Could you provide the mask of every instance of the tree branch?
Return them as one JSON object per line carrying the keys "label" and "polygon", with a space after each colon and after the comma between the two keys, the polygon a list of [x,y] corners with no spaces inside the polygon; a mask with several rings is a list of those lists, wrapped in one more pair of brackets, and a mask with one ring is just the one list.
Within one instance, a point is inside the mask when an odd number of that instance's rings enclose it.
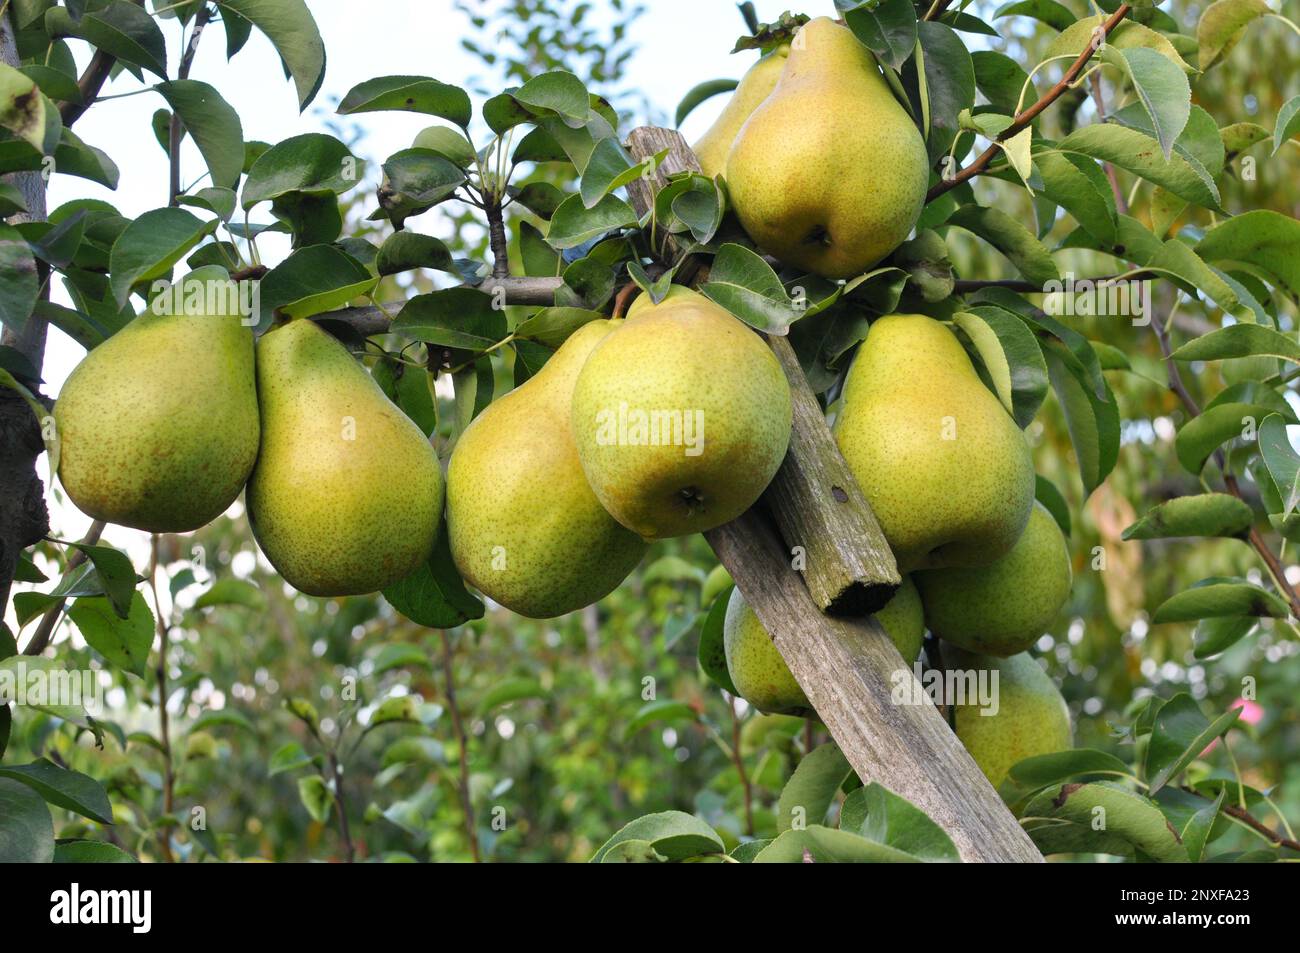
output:
{"label": "tree branch", "polygon": [[[48,645],[51,637],[61,617],[66,598],[61,598],[48,608],[23,653],[30,656],[39,655]],[[94,520],[80,543],[86,545],[93,545],[97,543],[106,525],[104,521]],[[85,562],[87,557],[81,549],[74,549],[69,556],[64,573],[65,578],[75,568]]]}
{"label": "tree branch", "polygon": [[[1031,124],[1035,118],[1059,98],[1078,77],[1099,46],[1095,37],[1066,71],[1061,80],[1044,94],[1037,102],[1015,116],[1011,125],[997,136],[996,140],[972,163],[949,178],[945,178],[929,190],[926,197],[927,203],[962,183],[984,172],[999,152],[999,144],[1013,137]],[[1111,33],[1131,10],[1130,4],[1124,3],[1099,27],[1103,39]]]}
{"label": "tree branch", "polygon": [[[173,112],[170,117],[169,132],[169,205],[176,206],[182,190],[181,177],[180,149],[184,130],[178,115]],[[205,2],[196,14],[189,38],[178,69],[177,80],[188,79],[200,38],[211,14],[211,9]]]}

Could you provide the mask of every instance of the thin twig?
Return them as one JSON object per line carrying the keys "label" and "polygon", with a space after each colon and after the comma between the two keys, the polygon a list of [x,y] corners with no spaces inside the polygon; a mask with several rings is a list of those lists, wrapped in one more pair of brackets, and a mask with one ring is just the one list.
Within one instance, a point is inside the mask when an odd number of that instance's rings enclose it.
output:
{"label": "thin twig", "polygon": [[[155,672],[158,688],[159,738],[164,764],[163,793],[163,814],[171,816],[174,806],[174,791],[175,783],[167,706],[167,660],[170,625],[164,614],[159,598],[156,579],[159,566],[159,538],[155,533],[151,538],[151,553],[148,577],[156,615],[156,626],[159,643],[158,659]],[[174,862],[170,841],[170,824],[163,826],[159,833],[160,850],[165,862]]]}
{"label": "thin twig", "polygon": [[[1102,167],[1110,183],[1118,212],[1123,215],[1129,212],[1128,203],[1123,191],[1113,164],[1103,161]],[[1098,112],[1099,119],[1104,122],[1107,117],[1107,110],[1099,71],[1093,71],[1089,76],[1089,82],[1092,96]]]}
{"label": "thin twig", "polygon": [[482,862],[469,784],[468,757],[468,742],[456,696],[453,669],[453,655],[450,637],[445,629],[440,631],[443,648],[443,664],[448,708],[452,716],[454,730],[459,746],[459,787],[467,834],[474,863]]}
{"label": "thin twig", "polygon": [[352,864],[355,859],[355,847],[351,836],[344,793],[342,768],[335,749],[329,752],[329,762],[333,783],[341,839],[343,844],[345,861]]}
{"label": "thin twig", "polygon": [[[183,130],[179,116],[174,111],[170,117],[169,134],[169,205],[176,206],[180,195],[182,194],[180,152]],[[198,43],[210,16],[210,9],[205,2],[196,14],[189,38],[178,69],[178,80],[184,80],[188,78],[197,49]]]}
{"label": "thin twig", "polygon": [[[22,653],[31,656],[39,655],[47,647],[61,617],[67,597],[59,599],[47,609],[32,637]],[[104,521],[94,520],[81,541],[81,545],[93,545],[97,543],[106,525]],[[64,574],[65,577],[88,559],[82,550],[74,549],[69,556]]]}
{"label": "thin twig", "polygon": [[755,832],[753,812],[753,788],[745,766],[741,751],[742,744],[740,719],[737,710],[737,699],[729,696],[729,705],[732,722],[732,755],[742,788],[746,828],[746,833],[753,838]]}
{"label": "thin twig", "polygon": [[[1280,834],[1255,817],[1247,810],[1239,806],[1225,803],[1219,808],[1223,813],[1241,822],[1256,832],[1264,836],[1276,845],[1300,852],[1300,842]],[[1182,791],[1209,800],[1204,794],[1190,787],[1183,787]]]}
{"label": "thin twig", "polygon": [[[1072,85],[1099,46],[1094,39],[1085,48],[1059,81],[1036,102],[1015,116],[1011,125],[997,136],[995,141],[972,163],[952,176],[943,179],[928,191],[926,198],[927,203],[962,183],[984,172],[999,152],[999,144],[1013,137],[1031,124],[1035,118],[1059,98]],[[1104,37],[1109,35],[1131,10],[1130,4],[1124,3],[1099,28]]]}

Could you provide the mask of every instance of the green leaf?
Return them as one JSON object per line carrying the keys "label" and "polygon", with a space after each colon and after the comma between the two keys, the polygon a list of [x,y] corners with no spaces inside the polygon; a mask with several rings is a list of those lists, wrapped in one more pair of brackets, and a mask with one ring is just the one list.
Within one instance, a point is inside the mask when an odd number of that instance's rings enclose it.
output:
{"label": "green leaf", "polygon": [[260,299],[261,311],[260,326],[269,326],[275,313],[293,319],[305,319],[343,307],[357,297],[372,292],[378,280],[363,265],[333,245],[311,245],[296,251],[266,274],[262,280]]}
{"label": "green leaf", "polygon": [[507,335],[505,311],[494,308],[492,296],[474,289],[459,287],[427,293],[408,300],[392,323],[391,330],[406,337],[444,347],[483,350],[496,344]]}
{"label": "green leaf", "polygon": [[1183,131],[1191,114],[1191,92],[1186,73],[1162,54],[1146,48],[1121,49],[1108,42],[1099,52],[1102,61],[1121,70],[1135,90],[1154,127],[1155,135],[1167,160],[1171,158],[1175,141]]}
{"label": "green leaf", "polygon": [[1166,703],[1157,714],[1147,749],[1144,767],[1149,783],[1149,793],[1153,794],[1184,770],[1210,743],[1224,734],[1236,723],[1242,711],[1238,708],[1232,709],[1211,723],[1191,696],[1181,692]]}
{"label": "green leaf", "polygon": [[965,44],[949,26],[931,21],[922,21],[917,24],[918,45],[923,54],[924,85],[919,83],[915,57],[908,60],[902,67],[903,83],[913,104],[914,116],[929,116],[926,139],[929,158],[932,163],[946,155],[959,130],[960,111],[974,107],[976,88],[973,62]]}
{"label": "green leaf", "polygon": [[[921,860],[959,862],[961,857],[948,834],[919,808],[874,782],[852,792],[847,796],[841,809],[841,828],[883,845],[896,849]],[[854,821],[850,826],[845,823],[846,814]]]}
{"label": "green leaf", "polygon": [[910,0],[878,0],[872,3],[862,3],[844,11],[844,22],[861,42],[889,69],[899,70],[912,54],[916,43],[918,27],[916,10]]}
{"label": "green leaf", "polygon": [[1020,110],[1022,102],[1022,90],[1028,90],[1025,94],[1031,102],[1035,98],[1033,88],[1025,71],[1014,59],[1000,52],[985,50],[978,50],[971,53],[977,88],[986,97],[993,108],[1004,114],[1013,115]]}
{"label": "green leaf", "polygon": [[1284,104],[1279,111],[1273,136],[1274,147],[1273,152],[1274,156],[1284,144],[1300,131],[1300,96],[1296,96]]}
{"label": "green leaf", "polygon": [[662,721],[675,722],[693,722],[699,719],[698,713],[689,704],[669,699],[662,699],[644,703],[628,722],[622,735],[626,739],[630,738],[642,729],[653,723]]}
{"label": "green leaf", "polygon": [[426,268],[456,274],[455,266],[450,251],[442,241],[431,236],[404,230],[394,233],[386,238],[375,259],[375,266],[381,276],[419,268]]}
{"label": "green leaf", "polygon": [[137,859],[120,848],[110,843],[90,840],[75,839],[62,841],[55,845],[53,863],[70,863],[74,864],[97,863],[138,863]]}
{"label": "green leaf", "polygon": [[738,85],[738,81],[734,79],[716,79],[700,83],[688,91],[679,103],[675,112],[674,124],[680,126],[687,116],[698,106],[714,96],[733,91]]}
{"label": "green leaf", "polygon": [[[1098,52],[1111,48],[1122,55],[1138,49],[1157,53],[1185,74],[1193,71],[1191,66],[1182,58],[1169,38],[1145,25],[1131,20],[1120,22],[1110,33]],[[1106,19],[1106,13],[1086,17],[1070,24],[1054,39],[1042,56],[1044,60],[1064,56],[1077,57],[1090,44],[1094,43],[1096,32]]]}
{"label": "green leaf", "polygon": [[568,197],[557,207],[551,217],[546,235],[547,244],[558,250],[573,248],[612,231],[636,226],[638,222],[636,214],[626,202],[612,195],[605,195],[589,208],[583,204],[582,196],[574,194]]}
{"label": "green leaf", "polygon": [[1008,770],[1010,779],[1024,788],[1034,789],[1062,783],[1073,778],[1099,774],[1131,775],[1131,771],[1126,763],[1108,753],[1093,749],[1072,749],[1021,759]]}
{"label": "green leaf", "polygon": [[285,66],[286,73],[294,79],[300,110],[304,110],[316,96],[324,77],[326,62],[326,50],[315,21],[305,0],[215,0],[224,14],[229,10],[255,25],[270,39]]}
{"label": "green leaf", "polygon": [[33,79],[9,65],[0,63],[0,128],[6,129],[18,138],[24,140],[39,152],[44,152],[47,119],[45,105],[46,99],[39,91]]}
{"label": "green leaf", "polygon": [[374,659],[372,675],[377,676],[393,669],[401,667],[414,667],[432,669],[432,663],[423,649],[416,645],[407,643],[397,643],[383,646]]}
{"label": "green leaf", "polygon": [[635,840],[648,842],[654,850],[672,862],[703,854],[725,853],[725,846],[713,828],[698,818],[680,811],[666,811],[640,817],[623,827],[598,849],[591,859],[591,863],[599,863],[617,844]]}
{"label": "green leaf", "polygon": [[1073,783],[1047,789],[1029,802],[1023,813],[1025,829],[1043,853],[1102,853],[1132,857],[1137,853],[1161,862],[1181,862],[1186,860],[1186,852],[1160,810],[1150,799],[1109,782],[1094,782],[1083,784]]}
{"label": "green leaf", "polygon": [[1251,617],[1227,616],[1207,618],[1199,621],[1194,634],[1194,657],[1199,660],[1211,658],[1224,652],[1249,634],[1258,625],[1258,619]]}
{"label": "green leaf", "polygon": [[237,605],[257,610],[264,609],[267,603],[265,595],[257,585],[249,581],[232,577],[225,577],[217,580],[195,600],[194,608],[199,609],[224,605]]}
{"label": "green leaf", "polygon": [[753,857],[753,863],[883,863],[916,862],[915,858],[903,852],[849,832],[811,824],[806,829],[785,831]]}
{"label": "green leaf", "polygon": [[526,318],[515,329],[515,339],[532,340],[551,348],[559,348],[572,333],[591,321],[605,319],[601,312],[581,308],[565,307],[553,307],[543,309]]}
{"label": "green leaf", "polygon": [[31,248],[18,230],[0,221],[0,323],[18,333],[22,331],[39,298],[39,285],[37,265]]}
{"label": "green leaf", "polygon": [[0,863],[48,863],[53,859],[55,846],[52,818],[42,797],[25,784],[0,777]]}
{"label": "green leaf", "polygon": [[1068,8],[1052,0],[1016,0],[1000,7],[993,15],[994,20],[1005,16],[1026,16],[1037,20],[1059,31],[1067,30],[1076,20],[1075,14]]}
{"label": "green leaf", "polygon": [[728,602],[733,588],[729,586],[714,598],[702,627],[698,651],[698,660],[701,668],[710,679],[734,697],[740,696],[730,675],[725,656],[724,635],[724,624]]}
{"label": "green leaf", "polygon": [[26,765],[0,765],[0,778],[7,778],[25,784],[37,792],[47,803],[73,812],[102,824],[113,824],[112,810],[106,793],[100,783],[85,774],[58,766],[43,758]]}
{"label": "green leaf", "polygon": [[363,173],[363,163],[352,154],[346,145],[333,136],[317,133],[307,133],[283,140],[261,153],[249,168],[242,195],[242,207],[246,210],[263,201],[272,201],[296,192],[335,195],[342,194],[358,184]]}
{"label": "green leaf", "polygon": [[210,709],[205,711],[191,724],[189,729],[190,733],[203,731],[215,727],[234,727],[253,735],[257,735],[257,729],[247,716],[238,710],[230,708],[216,710]]}
{"label": "green leaf", "polygon": [[446,527],[441,526],[431,558],[407,577],[383,590],[383,596],[396,610],[415,623],[431,628],[451,628],[473,619],[482,618],[485,606],[467,591],[451,558]]}
{"label": "green leaf", "polygon": [[1105,478],[1117,463],[1119,443],[1119,416],[1114,396],[1106,389],[1106,399],[1100,399],[1088,384],[1083,366],[1071,359],[1069,352],[1055,345],[1044,346],[1044,353],[1051,382],[1066,420],[1085,491],[1089,495]]}
{"label": "green leaf", "polygon": [[1208,262],[1222,262],[1224,267],[1239,263],[1255,266],[1267,272],[1293,297],[1300,297],[1300,256],[1295,255],[1295,249],[1300,243],[1300,222],[1293,218],[1270,210],[1256,210],[1235,216],[1210,229],[1196,247],[1197,253]]}
{"label": "green leaf", "polygon": [[129,558],[119,551],[107,546],[93,546],[77,543],[70,545],[84,554],[95,568],[104,592],[108,596],[115,611],[120,618],[127,619],[131,606],[137,577]]}
{"label": "green leaf", "polygon": [[85,563],[67,572],[50,592],[19,592],[13,598],[13,604],[16,617],[20,626],[26,625],[30,620],[50,607],[70,597],[103,595],[103,585],[92,564]]}
{"label": "green leaf", "polygon": [[1152,616],[1153,624],[1193,621],[1208,618],[1238,616],[1288,618],[1288,605],[1281,598],[1249,582],[1214,577],[1199,582],[1192,587],[1169,598],[1156,609]]}
{"label": "green leaf", "polygon": [[1205,71],[1227,56],[1238,41],[1248,25],[1261,16],[1269,15],[1272,11],[1263,0],[1218,0],[1204,9],[1198,22],[1196,34],[1200,70]]}
{"label": "green leaf", "polygon": [[299,779],[297,783],[300,801],[307,810],[310,817],[318,823],[324,824],[329,818],[333,807],[333,796],[324,779],[319,775],[310,775]]}
{"label": "green leaf", "polygon": [[1122,535],[1123,540],[1160,539],[1182,537],[1212,537],[1216,536],[1244,538],[1253,524],[1253,514],[1250,506],[1236,497],[1222,493],[1208,493],[1200,495],[1180,497],[1161,503],[1147,512],[1142,518],[1125,529]]}
{"label": "green leaf", "polygon": [[584,206],[590,209],[603,197],[639,177],[651,162],[653,158],[635,162],[614,137],[599,140],[581,174],[580,193]]}
{"label": "green leaf", "polygon": [[298,742],[289,742],[276,750],[272,755],[268,764],[268,776],[272,776],[301,768],[312,763],[312,759]]}
{"label": "green leaf", "polygon": [[112,0],[102,9],[85,13],[75,21],[66,9],[53,8],[46,14],[45,29],[55,36],[71,35],[82,39],[126,64],[147,69],[165,80],[167,76],[165,39],[153,18],[140,5],[122,0]]}
{"label": "green leaf", "polygon": [[1077,153],[1105,161],[1158,185],[1188,201],[1216,211],[1222,211],[1218,189],[1208,171],[1196,160],[1176,152],[1166,159],[1158,141],[1142,132],[1113,123],[1086,125],[1072,132],[1056,144],[1059,151]]}
{"label": "green leaf", "polygon": [[96,649],[110,664],[143,678],[154,635],[155,620],[152,612],[139,591],[133,593],[128,616],[124,619],[119,617],[108,598],[100,596],[83,596],[75,600],[68,609],[67,614],[90,646]]}
{"label": "green leaf", "polygon": [[801,760],[781,793],[777,807],[777,823],[779,831],[789,831],[798,820],[800,826],[811,826],[822,822],[831,803],[844,781],[853,771],[835,742],[827,742],[814,749]]}
{"label": "green leaf", "polygon": [[1273,414],[1264,419],[1258,434],[1258,445],[1265,465],[1282,499],[1281,517],[1290,516],[1300,505],[1300,460],[1287,435],[1286,422],[1281,415]]}
{"label": "green leaf", "polygon": [[1071,533],[1071,519],[1068,505],[1064,497],[1054,483],[1041,475],[1036,475],[1036,485],[1035,494],[1037,501],[1043,504],[1049,511],[1065,536],[1069,537]]}
{"label": "green leaf", "polygon": [[238,114],[222,97],[217,89],[206,83],[187,79],[160,83],[154,87],[167,101],[193,139],[209,168],[213,185],[222,188],[235,189],[242,173],[244,156],[243,130]]}
{"label": "green leaf", "polygon": [[513,702],[531,699],[548,699],[553,694],[544,688],[535,678],[510,678],[496,683],[480,700],[476,710],[477,716],[481,718],[494,709]]}
{"label": "green leaf", "polygon": [[422,113],[441,117],[463,128],[468,126],[472,115],[471,103],[468,95],[462,88],[423,76],[395,75],[372,78],[353,87],[343,98],[338,107],[338,114],[347,115],[376,111],[392,110]]}
{"label": "green leaf", "polygon": [[983,239],[1005,255],[1027,280],[1040,284],[1060,280],[1060,273],[1048,250],[1021,222],[999,209],[970,205],[959,208],[949,217],[948,224],[963,228]]}
{"label": "green leaf", "polygon": [[1211,837],[1211,833],[1226,795],[1226,789],[1220,791],[1215,799],[1196,811],[1183,827],[1181,838],[1191,863],[1199,863],[1203,860],[1205,847]]}
{"label": "green leaf", "polygon": [[1047,394],[1048,373],[1041,347],[1025,323],[1001,309],[992,307],[977,307],[968,312],[956,312],[952,320],[969,338],[993,384],[993,390],[1022,430],[1032,421]]}
{"label": "green leaf", "polygon": [[111,287],[115,303],[123,308],[128,302],[132,289],[139,285],[168,277],[176,263],[216,229],[218,223],[214,220],[204,222],[181,208],[160,208],[145,213],[133,221],[123,230],[114,243],[110,255]]}
{"label": "green leaf", "polygon": [[1188,420],[1179,430],[1175,439],[1175,451],[1182,466],[1190,473],[1198,475],[1216,449],[1229,440],[1246,439],[1273,411],[1271,407],[1241,403],[1226,403],[1208,407],[1199,415]]}
{"label": "green leaf", "polygon": [[513,99],[527,108],[535,115],[554,114],[572,129],[585,126],[590,110],[590,97],[582,81],[570,72],[555,69],[531,78],[511,94]]}
{"label": "green leaf", "polygon": [[714,258],[708,281],[699,289],[703,294],[749,325],[770,334],[786,335],[790,323],[800,316],[771,266],[752,250],[736,243],[726,243]]}

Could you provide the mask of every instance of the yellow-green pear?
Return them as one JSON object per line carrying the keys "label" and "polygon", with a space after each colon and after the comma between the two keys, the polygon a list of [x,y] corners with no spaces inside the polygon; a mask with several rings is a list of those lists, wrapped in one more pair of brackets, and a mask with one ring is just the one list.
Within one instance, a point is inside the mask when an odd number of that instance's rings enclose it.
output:
{"label": "yellow-green pear", "polygon": [[961,344],[946,325],[923,315],[889,315],[873,323],[844,383],[842,410],[834,428],[838,444],[881,525],[902,573],[921,568],[988,565],[1010,551],[1027,523],[1034,502],[1035,480],[1029,448],[1023,435],[996,396],[981,381]]}
{"label": "yellow-green pear", "polygon": [[[734,589],[728,602],[724,625],[724,649],[729,673],[739,694],[762,711],[770,713],[803,714],[812,711],[808,701],[767,632],[738,589]],[[875,616],[907,664],[911,665],[919,655],[925,630],[920,598],[911,580],[905,576],[900,587],[891,599]]]}
{"label": "yellow-green pear", "polygon": [[779,467],[789,443],[792,413],[789,386],[779,363],[759,335],[714,302],[678,285],[657,305],[644,294],[630,307],[626,322],[596,344],[578,376],[573,398],[572,425],[583,469],[600,503],[619,522],[648,540],[706,531],[736,518],[757,500]]}
{"label": "yellow-green pear", "polygon": [[832,279],[859,275],[894,250],[911,233],[925,202],[929,165],[925,144],[917,127],[890,90],[875,59],[846,26],[824,17],[811,20],[796,33],[786,66],[776,86],[739,131],[728,157],[725,173],[733,208],[746,232],[760,248],[789,265]]}
{"label": "yellow-green pear", "polygon": [[967,695],[963,704],[955,704],[955,732],[990,782],[996,787],[1005,779],[1010,768],[1020,760],[1071,748],[1073,743],[1068,707],[1053,681],[1031,655],[1022,653],[1005,659],[969,653],[944,644],[943,659],[945,670],[963,673],[969,683],[973,676],[986,686],[989,696]]}
{"label": "yellow-green pear", "polygon": [[926,624],[934,635],[969,651],[1006,657],[1029,649],[1053,621],[1068,597],[1073,577],[1065,537],[1047,508],[1036,502],[1024,532],[1008,554],[984,567],[923,570],[913,574],[924,606]]}
{"label": "yellow-green pear", "polygon": [[339,342],[309,319],[296,319],[265,334],[257,344],[257,383],[263,422],[261,449],[245,495],[252,529],[263,552],[288,583],[311,596],[340,596],[376,592],[405,577],[429,557],[435,541],[443,503],[443,481],[436,455],[421,429],[391,402],[361,364]]}
{"label": "yellow-green pear", "polygon": [[748,118],[775,88],[789,54],[789,44],[782,44],[755,62],[741,79],[728,102],[715,121],[693,147],[703,173],[711,178],[725,172],[726,161],[737,134]]}
{"label": "yellow-green pear", "polygon": [[617,587],[641,559],[647,547],[641,538],[618,523],[602,508],[583,474],[569,421],[573,388],[581,367],[594,346],[623,322],[596,320],[575,331],[532,379],[493,403],[462,434],[451,457],[447,478],[447,517],[451,553],[462,575],[486,595],[519,614],[535,618],[551,618],[592,604]]}
{"label": "yellow-green pear", "polygon": [[150,309],[91,351],[66,380],[53,413],[61,443],[59,475],[67,494],[80,510],[97,519],[155,533],[187,532],[208,524],[236,500],[251,471],[258,452],[259,418],[255,381],[253,333],[238,313],[188,314],[157,313]]}

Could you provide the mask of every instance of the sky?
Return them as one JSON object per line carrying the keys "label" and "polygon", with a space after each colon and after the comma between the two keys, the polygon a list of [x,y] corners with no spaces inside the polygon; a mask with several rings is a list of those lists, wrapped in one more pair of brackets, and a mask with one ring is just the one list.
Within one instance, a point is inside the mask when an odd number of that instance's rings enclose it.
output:
{"label": "sky", "polygon": [[[226,61],[224,27],[212,23],[200,41],[190,77],[213,84],[240,115],[245,139],[275,142],[306,132],[326,131],[336,101],[355,85],[374,76],[400,74],[427,75],[455,85],[484,74],[483,63],[460,47],[467,19],[447,0],[374,0],[361,6],[351,0],[307,0],[327,48],[327,68],[321,91],[305,113],[299,114],[293,84],[285,78],[272,44],[256,28],[244,49],[230,62]],[[732,42],[746,30],[731,0],[648,0],[650,11],[637,22],[635,34],[639,49],[628,65],[625,88],[642,90],[659,113],[670,116],[683,95],[699,81],[722,77],[738,78],[755,58],[753,53],[729,55]],[[47,195],[50,210],[76,198],[96,198],[110,202],[129,217],[167,204],[167,157],[150,131],[151,116],[166,104],[156,92],[135,93],[142,84],[125,72],[104,87],[102,100],[77,121],[76,132],[83,140],[108,152],[121,170],[116,191],[71,175],[52,177]],[[358,150],[363,158],[378,160],[410,145],[415,134],[434,119],[406,113],[369,113],[355,118],[367,133]],[[54,538],[81,539],[92,521],[64,499],[49,478],[47,456],[38,465],[45,484]],[[84,354],[83,349],[52,327],[43,372],[45,393],[55,395]],[[125,550],[138,567],[148,564],[148,535],[110,525],[103,540]],[[718,96],[695,109],[682,128],[689,140],[704,132],[726,100]],[[206,167],[188,138],[182,157],[184,185],[196,180]],[[179,59],[181,36],[176,20],[161,20],[172,72]],[[787,0],[755,0],[760,21],[774,20],[790,6]],[[809,14],[833,13],[833,0],[813,0],[802,7]],[[85,66],[84,44],[73,44],[81,66]],[[61,288],[54,289],[55,300],[69,304]],[[680,28],[684,15],[691,16],[691,30]],[[269,217],[264,207],[252,220],[265,221]],[[12,629],[15,622],[10,608],[6,620]]]}

